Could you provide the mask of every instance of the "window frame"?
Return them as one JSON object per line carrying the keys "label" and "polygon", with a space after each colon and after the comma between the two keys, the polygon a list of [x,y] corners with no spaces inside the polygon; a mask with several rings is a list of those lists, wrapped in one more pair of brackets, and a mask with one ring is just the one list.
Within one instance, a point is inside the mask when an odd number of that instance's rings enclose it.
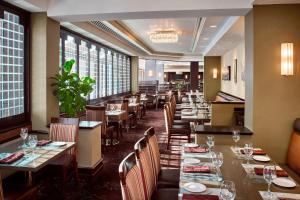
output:
{"label": "window frame", "polygon": [[[113,96],[116,96],[129,93],[131,92],[131,71],[132,69],[131,62],[128,69],[126,69],[126,73],[129,70],[129,75],[130,73],[129,80],[129,85],[128,91],[126,87],[125,89],[126,91],[117,92],[117,94],[114,94],[114,71],[116,66],[118,71],[118,65],[114,66],[113,62],[114,56],[113,56],[116,52],[117,56],[117,64],[119,59],[119,55],[121,55],[126,58],[126,62],[129,58],[129,61],[132,61],[130,56],[126,54],[114,49],[94,40],[74,31],[71,30],[65,27],[61,26],[60,29],[60,38],[62,39],[62,43],[63,44],[68,35],[74,37],[75,41],[76,44],[77,42],[77,46],[78,48],[81,40],[86,42],[88,47],[93,45],[96,46],[99,55],[100,55],[101,49],[103,49],[105,53],[105,81],[106,85],[105,90],[105,96],[101,98],[100,91],[100,79],[101,77],[99,72],[98,77],[97,84],[99,84],[98,91],[99,89],[98,96],[96,99],[89,99],[90,97],[88,99],[88,103],[96,103],[100,101],[105,100]],[[109,51],[111,52],[112,60],[112,94],[108,96],[108,65],[107,52]],[[64,47],[62,44],[62,62],[63,64],[65,61],[65,55],[64,57],[65,51]],[[99,56],[98,63],[98,69],[100,73],[100,56]],[[78,50],[77,59],[75,60],[79,61],[79,52]],[[78,70],[79,70],[79,67],[80,63],[78,62],[76,66],[78,66]],[[90,74],[90,67],[88,67],[88,74]],[[127,64],[126,67],[128,67]]]}
{"label": "window frame", "polygon": [[6,132],[10,130],[31,124],[31,113],[30,90],[30,14],[29,12],[5,2],[1,1],[0,4],[0,18],[3,19],[4,17],[4,11],[6,11],[15,14],[19,16],[20,24],[24,25],[24,113],[3,118],[0,119],[0,133]]}

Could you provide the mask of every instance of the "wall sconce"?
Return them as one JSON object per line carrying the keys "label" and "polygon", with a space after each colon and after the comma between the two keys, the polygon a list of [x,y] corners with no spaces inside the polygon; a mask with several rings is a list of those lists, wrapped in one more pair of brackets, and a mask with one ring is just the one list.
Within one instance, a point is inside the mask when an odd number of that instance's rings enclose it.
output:
{"label": "wall sconce", "polygon": [[153,76],[153,71],[151,70],[148,71],[148,76],[151,77]]}
{"label": "wall sconce", "polygon": [[188,79],[188,75],[185,75],[185,79]]}
{"label": "wall sconce", "polygon": [[214,68],[213,71],[213,79],[216,79],[217,77],[218,72],[217,68]]}
{"label": "wall sconce", "polygon": [[281,46],[281,75],[286,76],[293,75],[293,43],[282,43]]}
{"label": "wall sconce", "polygon": [[201,77],[202,76],[198,75],[198,79],[201,79]]}

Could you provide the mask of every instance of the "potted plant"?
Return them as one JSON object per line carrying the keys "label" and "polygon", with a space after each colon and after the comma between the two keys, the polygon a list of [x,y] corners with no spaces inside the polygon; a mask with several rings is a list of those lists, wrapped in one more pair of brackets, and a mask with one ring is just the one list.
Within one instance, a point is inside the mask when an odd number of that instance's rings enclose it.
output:
{"label": "potted plant", "polygon": [[59,102],[59,106],[60,112],[65,114],[67,118],[68,117],[77,117],[77,114],[85,111],[86,101],[87,96],[93,91],[93,85],[95,84],[95,80],[87,76],[80,78],[78,73],[72,72],[72,68],[75,62],[76,61],[72,59],[65,62],[62,68],[61,73],[55,75],[55,77],[51,77],[54,79],[54,83],[52,85],[54,88],[53,94],[56,96]]}

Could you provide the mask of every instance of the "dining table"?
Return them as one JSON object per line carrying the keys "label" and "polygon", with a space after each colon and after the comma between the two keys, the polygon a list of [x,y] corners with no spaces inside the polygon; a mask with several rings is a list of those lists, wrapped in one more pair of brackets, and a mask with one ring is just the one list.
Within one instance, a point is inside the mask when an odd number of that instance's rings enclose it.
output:
{"label": "dining table", "polygon": [[126,111],[124,110],[107,110],[105,113],[105,114],[107,117],[107,121],[110,122],[118,124],[117,128],[116,126],[117,133],[117,137],[115,142],[114,143],[114,144],[118,144],[119,142],[119,138],[121,134],[122,136],[122,121],[125,120],[126,116]]}
{"label": "dining table", "polygon": [[[223,180],[227,180],[232,181],[235,185],[236,195],[235,200],[267,200],[266,196],[267,184],[262,175],[257,175],[254,169],[258,167],[263,168],[265,164],[273,163],[275,165],[280,168],[271,158],[269,162],[261,162],[251,159],[248,165],[246,161],[245,156],[240,153],[241,148],[235,148],[229,145],[217,145],[213,148],[213,152],[221,152],[223,155],[223,163],[218,174],[215,166],[212,162],[212,153],[209,151],[204,151],[201,153],[190,153],[185,146],[193,143],[188,144],[184,144],[181,148],[181,157],[180,178],[178,199],[188,199],[187,195],[195,195],[193,199],[197,199],[197,195],[211,195],[220,196],[220,186]],[[294,181],[295,187],[288,188],[279,186],[272,184],[271,189],[272,193],[278,197],[273,200],[284,199],[293,200],[300,199],[300,189],[297,177],[292,171],[285,168],[281,168],[287,171],[288,176],[284,178]],[[188,173],[192,171],[185,171],[191,167],[199,166],[210,168],[209,172],[194,173]],[[200,193],[196,193],[190,190],[189,188],[191,184],[198,184],[198,183],[202,184],[206,187],[204,191]],[[198,144],[193,144],[200,147],[192,147],[195,148],[208,148],[204,145]],[[191,164],[188,162],[190,158],[200,162]]]}
{"label": "dining table", "polygon": [[56,142],[54,141],[46,145],[42,146],[38,146],[34,148],[33,152],[31,148],[24,146],[22,148],[23,143],[22,138],[17,139],[13,140],[1,145],[0,148],[0,155],[1,159],[10,155],[17,153],[23,154],[23,157],[11,163],[0,163],[0,169],[4,170],[23,171],[27,173],[27,183],[29,186],[32,185],[32,172],[36,172],[48,164],[53,160],[57,158],[66,152],[71,148],[75,146],[76,142]]}

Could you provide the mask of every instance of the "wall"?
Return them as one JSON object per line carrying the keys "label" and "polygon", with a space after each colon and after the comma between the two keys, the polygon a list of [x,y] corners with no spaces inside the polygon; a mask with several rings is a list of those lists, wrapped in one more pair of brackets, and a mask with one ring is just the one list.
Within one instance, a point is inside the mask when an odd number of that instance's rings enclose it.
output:
{"label": "wall", "polygon": [[58,102],[52,93],[53,89],[51,86],[51,81],[50,77],[54,76],[55,74],[59,72],[59,49],[60,27],[59,23],[47,17],[46,13],[32,13],[31,16],[31,85],[31,103],[32,107],[31,114],[32,125],[32,129],[37,130],[47,130],[46,126],[50,121],[51,116],[59,116]]}
{"label": "wall", "polygon": [[[295,5],[274,5],[254,6],[253,13],[253,81],[253,98],[251,99],[253,102],[253,128],[254,133],[253,137],[255,145],[263,147],[277,162],[284,162],[286,155],[292,129],[292,125],[295,118],[300,117],[300,58],[299,60],[300,52],[300,20],[300,4]],[[282,42],[294,42],[294,75],[287,77],[281,76],[280,71],[281,59],[280,55]]]}
{"label": "wall", "polygon": [[[210,101],[214,100],[216,96],[218,91],[220,91],[221,87],[221,78],[220,74],[221,66],[221,57],[219,56],[205,56],[204,59],[204,95],[205,99]],[[213,79],[213,69],[216,68],[217,68],[218,72],[217,78],[215,79]]]}
{"label": "wall", "polygon": [[[222,91],[230,94],[244,99],[245,97],[245,79],[242,80],[242,74],[244,77],[245,71],[245,44],[243,41],[234,48],[230,50],[223,55],[222,55],[221,59],[222,73],[227,66],[231,66],[231,80],[229,81],[225,80],[221,80],[221,89]],[[234,63],[236,58],[237,60],[237,83],[235,83],[234,78]]]}

